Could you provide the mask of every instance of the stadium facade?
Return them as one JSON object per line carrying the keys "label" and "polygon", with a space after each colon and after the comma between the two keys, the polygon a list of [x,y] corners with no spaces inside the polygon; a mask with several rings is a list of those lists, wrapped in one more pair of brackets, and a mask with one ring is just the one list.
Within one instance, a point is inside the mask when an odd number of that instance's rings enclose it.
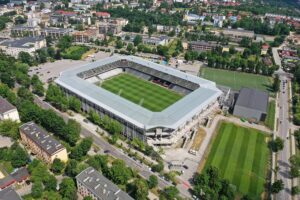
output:
{"label": "stadium facade", "polygon": [[[214,82],[209,81],[196,76],[190,75],[175,69],[161,65],[139,58],[132,56],[114,56],[108,58],[84,65],[75,69],[62,72],[55,81],[62,89],[67,96],[74,96],[81,100],[81,107],[84,112],[88,112],[91,108],[95,111],[102,117],[106,115],[120,122],[123,126],[123,133],[126,137],[131,138],[137,137],[141,139],[145,142],[151,140],[153,144],[164,145],[170,145],[174,143],[174,137],[179,135],[189,123],[196,119],[211,106],[217,102],[222,93],[216,86]],[[121,73],[128,73],[145,80],[160,84],[165,87],[176,92],[181,93],[184,97],[160,112],[153,112],[120,96],[102,88],[97,85],[103,81]]]}

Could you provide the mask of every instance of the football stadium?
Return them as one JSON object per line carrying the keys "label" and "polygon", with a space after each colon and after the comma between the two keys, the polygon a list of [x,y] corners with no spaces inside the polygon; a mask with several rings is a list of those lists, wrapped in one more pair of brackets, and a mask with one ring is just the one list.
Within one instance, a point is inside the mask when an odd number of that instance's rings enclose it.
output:
{"label": "football stadium", "polygon": [[217,104],[222,92],[217,88],[215,83],[196,76],[190,75],[172,68],[161,65],[139,58],[132,56],[113,56],[70,70],[62,72],[55,81],[62,89],[67,96],[74,96],[80,99],[82,111],[87,112],[91,109],[95,110],[102,118],[105,114],[123,124],[123,134],[130,139],[137,137],[144,141],[154,145],[172,145],[183,135],[192,128],[191,125],[194,124],[203,117],[203,113],[208,111],[210,107]]}

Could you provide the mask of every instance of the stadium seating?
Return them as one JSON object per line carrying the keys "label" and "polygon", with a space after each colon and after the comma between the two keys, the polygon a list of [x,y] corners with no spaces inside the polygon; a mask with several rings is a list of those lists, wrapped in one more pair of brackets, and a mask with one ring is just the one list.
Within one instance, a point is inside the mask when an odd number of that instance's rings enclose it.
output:
{"label": "stadium seating", "polygon": [[117,61],[109,64],[103,65],[93,69],[82,72],[78,74],[77,74],[80,78],[87,79],[88,79],[94,76],[98,76],[99,78],[99,74],[105,73],[114,69],[119,68],[125,69],[125,71],[136,76],[141,78],[145,80],[151,80],[152,78],[161,80],[160,84],[166,87],[171,87],[171,89],[178,92],[183,94],[187,94],[196,89],[200,86],[197,84],[181,78],[156,70],[140,64],[133,62],[125,60],[119,60]]}

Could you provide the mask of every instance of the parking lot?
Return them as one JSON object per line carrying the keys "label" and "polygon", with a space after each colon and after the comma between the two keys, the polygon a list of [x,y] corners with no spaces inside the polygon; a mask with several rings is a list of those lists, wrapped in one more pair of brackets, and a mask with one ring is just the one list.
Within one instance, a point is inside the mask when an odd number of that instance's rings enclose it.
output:
{"label": "parking lot", "polygon": [[94,53],[94,57],[88,57],[87,59],[83,60],[68,60],[66,59],[58,60],[54,62],[49,62],[35,66],[30,68],[29,75],[31,76],[35,74],[37,74],[40,78],[42,82],[47,83],[48,81],[49,80],[54,79],[58,77],[60,73],[66,70],[73,69],[82,65],[85,64],[92,62],[93,59],[96,60],[108,57],[109,57],[111,53],[99,52],[95,54]]}

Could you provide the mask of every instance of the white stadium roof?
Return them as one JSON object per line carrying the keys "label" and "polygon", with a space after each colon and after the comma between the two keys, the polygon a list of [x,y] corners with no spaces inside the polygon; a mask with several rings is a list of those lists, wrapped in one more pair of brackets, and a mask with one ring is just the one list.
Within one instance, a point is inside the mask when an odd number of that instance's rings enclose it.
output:
{"label": "white stadium roof", "polygon": [[[174,69],[132,56],[114,56],[108,58],[84,65],[78,68],[62,72],[59,78],[55,80],[56,83],[78,95],[133,124],[143,129],[150,129],[156,127],[163,127],[175,129],[191,118],[208,105],[214,101],[223,93],[216,87],[215,83]],[[200,85],[200,87],[176,102],[167,108],[160,112],[153,112],[124,98],[112,93],[77,76],[78,73],[92,69],[107,64],[117,61],[121,59],[131,61],[159,71],[164,72]]]}

